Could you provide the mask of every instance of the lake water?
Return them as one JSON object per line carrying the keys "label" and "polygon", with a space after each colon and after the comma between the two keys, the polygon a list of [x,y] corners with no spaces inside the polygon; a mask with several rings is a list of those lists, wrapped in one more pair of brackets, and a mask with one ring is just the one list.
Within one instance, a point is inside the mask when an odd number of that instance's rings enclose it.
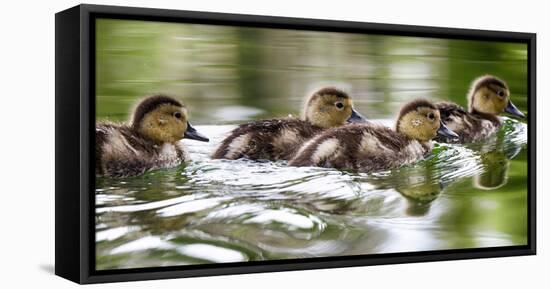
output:
{"label": "lake water", "polygon": [[248,160],[210,160],[209,154],[233,126],[196,126],[199,130],[211,137],[211,143],[185,141],[193,161],[173,169],[154,171],[141,176],[124,179],[98,178],[96,193],[96,221],[97,269],[177,265],[345,255],[501,246],[526,244],[527,217],[525,182],[526,156],[525,152],[526,126],[513,120],[507,120],[505,128],[495,137],[473,149],[469,146],[437,144],[433,155],[413,166],[372,174],[353,173],[324,168],[290,167],[283,162],[259,162]]}
{"label": "lake water", "polygon": [[293,168],[282,162],[269,162],[210,160],[209,155],[228,132],[238,124],[251,120],[299,114],[304,96],[325,85],[337,85],[350,93],[357,109],[369,118],[391,125],[400,105],[419,96],[433,100],[450,100],[465,106],[467,89],[474,78],[489,72],[508,81],[514,103],[527,115],[527,53],[525,45],[508,43],[265,29],[261,29],[137,21],[97,20],[97,120],[126,121],[134,104],[142,97],[154,93],[164,93],[178,97],[189,107],[191,124],[211,139],[210,144],[185,140],[192,161],[172,169],[152,171],[141,176],[123,179],[98,178],[96,184],[96,269],[109,269],[349,255],[519,245],[527,244],[527,123],[505,118],[505,126],[494,137],[479,143],[467,145],[436,144],[434,151],[425,161],[392,171],[364,174],[320,168]]}

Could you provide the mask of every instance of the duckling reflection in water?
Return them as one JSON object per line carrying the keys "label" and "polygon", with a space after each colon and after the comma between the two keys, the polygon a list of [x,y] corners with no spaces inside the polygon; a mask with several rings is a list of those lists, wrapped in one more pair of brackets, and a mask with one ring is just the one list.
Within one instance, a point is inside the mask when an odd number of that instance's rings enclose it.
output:
{"label": "duckling reflection in water", "polygon": [[228,137],[224,139],[212,156],[215,159],[232,159],[247,158],[255,160],[289,160],[304,142],[328,128],[339,126],[354,122],[365,122],[364,118],[353,107],[352,99],[344,92],[331,86],[319,90],[311,95],[306,101],[303,114],[301,119],[291,117],[278,119],[261,120],[242,124],[232,131]]}
{"label": "duckling reflection in water", "polygon": [[484,190],[492,190],[497,189],[503,186],[507,183],[510,160],[514,159],[523,149],[527,140],[521,137],[522,132],[526,134],[526,127],[517,121],[509,120],[506,123],[506,128],[491,136],[482,142],[478,142],[466,145],[468,148],[476,152],[479,157],[479,163],[481,167],[481,172],[473,176],[473,183],[474,187]]}
{"label": "duckling reflection in water", "polygon": [[449,184],[440,179],[440,174],[432,162],[426,161],[413,166],[406,166],[392,171],[391,174],[381,174],[383,175],[374,174],[370,175],[368,182],[373,185],[376,189],[389,190],[395,190],[403,196],[406,202],[406,206],[405,213],[410,216],[423,216],[429,213],[432,202],[438,198],[443,190]]}
{"label": "duckling reflection in water", "polygon": [[463,143],[476,141],[484,139],[496,132],[501,126],[503,122],[496,116],[505,112],[520,118],[525,118],[525,115],[517,109],[510,99],[510,91],[506,83],[494,76],[487,75],[477,78],[472,84],[468,96],[469,106],[467,111],[457,104],[448,102],[442,102],[435,104],[441,113],[441,117],[445,125],[459,135],[459,138],[438,137],[436,141],[454,143]]}
{"label": "duckling reflection in water", "polygon": [[312,139],[303,145],[289,164],[293,166],[310,166],[331,167],[339,169],[346,169],[363,172],[368,172],[392,169],[418,161],[431,151],[433,147],[431,140],[438,135],[442,135],[446,137],[456,137],[457,135],[446,127],[441,121],[439,112],[433,104],[426,100],[418,99],[405,104],[399,114],[396,124],[396,131],[378,124],[354,124],[330,129]]}
{"label": "duckling reflection in water", "polygon": [[487,190],[491,190],[499,188],[506,184],[509,165],[509,161],[504,151],[495,150],[481,155],[481,160],[483,168],[483,172],[473,177],[473,182],[474,186],[480,189]]}
{"label": "duckling reflection in water", "polygon": [[[418,180],[411,180],[411,176],[402,178],[402,180],[395,186],[395,190],[397,191],[407,199],[407,203],[406,214],[410,216],[424,216],[428,214],[431,207],[432,202],[438,198],[446,185],[443,181],[439,180],[434,176],[431,168],[427,167],[423,167],[419,170],[424,172]],[[414,172],[412,176],[414,179]]]}
{"label": "duckling reflection in water", "polygon": [[168,96],[156,95],[147,98],[140,102],[133,112],[131,124],[119,124],[104,122],[96,124],[96,143],[95,147],[96,165],[96,174],[111,177],[125,177],[138,175],[153,169],[174,167],[187,159],[187,154],[183,145],[179,140],[186,138],[207,142],[209,140],[194,129],[189,122],[187,109],[182,103]]}

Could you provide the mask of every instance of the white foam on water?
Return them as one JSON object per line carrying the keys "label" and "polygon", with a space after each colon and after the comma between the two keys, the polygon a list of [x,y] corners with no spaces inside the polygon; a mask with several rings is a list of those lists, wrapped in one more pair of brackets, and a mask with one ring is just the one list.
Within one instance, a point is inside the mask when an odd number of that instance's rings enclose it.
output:
{"label": "white foam on water", "polygon": [[177,247],[177,251],[182,254],[191,257],[210,261],[219,263],[238,262],[247,261],[248,259],[243,253],[233,250],[212,245],[206,244],[190,244],[188,245],[184,245]]}
{"label": "white foam on water", "polygon": [[111,241],[119,238],[131,232],[135,231],[139,229],[139,227],[135,226],[127,226],[123,227],[119,227],[105,230],[99,231],[96,232],[96,242],[103,241]]}
{"label": "white foam on water", "polygon": [[[286,224],[290,226],[302,229],[310,229],[314,227],[315,223],[311,218],[290,211],[286,209],[281,210],[269,210],[263,211],[258,215],[250,219],[248,219],[243,223],[250,223],[269,224],[275,222]],[[320,221],[319,219],[316,220]]]}
{"label": "white foam on water", "polygon": [[210,198],[208,199],[193,200],[186,202],[180,203],[172,206],[166,207],[157,211],[158,214],[163,217],[168,217],[186,214],[196,212],[217,206],[223,202],[224,200],[228,200],[230,198]]}
{"label": "white foam on water", "polygon": [[110,253],[111,254],[131,253],[134,252],[147,250],[152,249],[169,249],[173,247],[172,245],[163,240],[159,237],[153,236],[147,236],[127,243],[117,247],[111,250]]}

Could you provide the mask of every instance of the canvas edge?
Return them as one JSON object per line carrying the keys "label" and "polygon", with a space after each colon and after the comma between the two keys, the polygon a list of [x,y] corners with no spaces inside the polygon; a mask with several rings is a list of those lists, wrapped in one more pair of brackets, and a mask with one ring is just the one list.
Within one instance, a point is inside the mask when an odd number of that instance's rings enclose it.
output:
{"label": "canvas edge", "polygon": [[81,147],[79,138],[80,132],[79,126],[80,110],[75,108],[80,107],[80,58],[81,54],[80,47],[80,7],[76,6],[55,14],[55,274],[62,277],[78,283],[81,282],[81,268],[80,264],[82,257],[79,231],[82,226],[80,216],[81,208],[80,204],[79,171],[81,165],[79,152]]}

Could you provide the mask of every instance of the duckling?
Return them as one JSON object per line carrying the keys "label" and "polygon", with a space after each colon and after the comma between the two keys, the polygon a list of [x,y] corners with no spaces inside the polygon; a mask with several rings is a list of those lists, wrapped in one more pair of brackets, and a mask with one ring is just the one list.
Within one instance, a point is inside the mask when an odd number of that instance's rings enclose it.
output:
{"label": "duckling", "polygon": [[188,121],[188,115],[186,107],[178,101],[170,97],[162,95],[156,95],[144,99],[138,104],[133,113],[131,124],[120,124],[104,122],[96,124],[96,143],[95,147],[96,169],[96,174],[111,177],[125,177],[138,175],[153,169],[174,167],[186,160],[187,156],[184,146],[179,140],[186,138],[207,142],[209,139],[197,132]]}
{"label": "duckling", "polygon": [[468,94],[469,107],[468,111],[455,103],[445,102],[436,103],[444,123],[460,137],[453,139],[443,137],[437,139],[438,142],[463,143],[478,141],[486,138],[498,130],[502,124],[497,115],[505,112],[520,118],[525,118],[525,115],[517,109],[510,99],[510,92],[506,83],[497,77],[490,75],[485,75],[474,80]]}
{"label": "duckling", "polygon": [[351,98],[343,91],[333,87],[325,87],[312,94],[307,100],[301,118],[290,117],[286,118],[262,120],[242,124],[232,131],[228,137],[224,139],[212,156],[215,159],[232,159],[246,158],[256,160],[289,160],[300,146],[310,138],[328,128],[342,125],[353,122],[364,122],[365,118],[354,109]]}
{"label": "duckling", "polygon": [[296,155],[288,164],[295,166],[312,166],[329,167],[364,172],[370,172],[391,169],[420,160],[431,151],[433,146],[431,140],[438,135],[450,137],[456,137],[455,133],[450,130],[441,122],[440,114],[435,105],[426,100],[420,99],[409,102],[401,108],[397,120],[395,130],[385,126],[373,123],[361,124],[354,124],[330,129],[313,138],[302,146]]}

